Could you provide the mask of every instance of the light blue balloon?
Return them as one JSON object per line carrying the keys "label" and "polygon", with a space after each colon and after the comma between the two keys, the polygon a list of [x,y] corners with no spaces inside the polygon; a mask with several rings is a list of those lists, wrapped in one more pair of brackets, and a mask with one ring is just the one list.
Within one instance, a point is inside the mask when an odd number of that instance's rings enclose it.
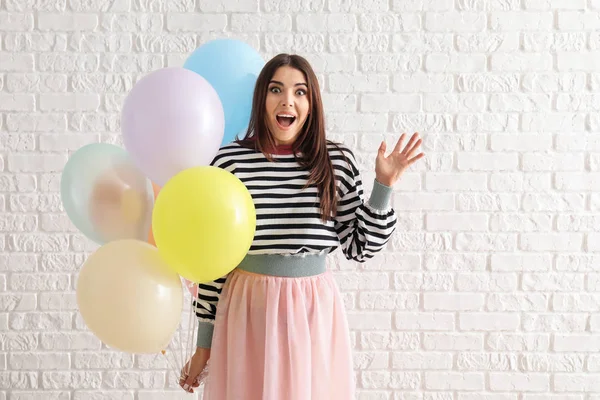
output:
{"label": "light blue balloon", "polygon": [[[136,167],[126,150],[114,145],[105,143],[95,143],[83,146],[71,155],[64,168],[61,177],[61,200],[68,217],[80,232],[98,244],[104,244],[113,240],[132,239],[147,241],[151,222],[151,216],[154,203],[154,194],[151,181]],[[132,215],[135,210],[138,214]]]}
{"label": "light blue balloon", "polygon": [[265,63],[260,54],[247,44],[239,40],[233,39],[216,39],[207,42],[195,50],[186,60],[183,67],[199,74],[209,82],[219,95],[224,110],[225,122],[225,127],[222,145],[232,142],[238,133],[247,127],[250,119],[253,94],[257,78]]}

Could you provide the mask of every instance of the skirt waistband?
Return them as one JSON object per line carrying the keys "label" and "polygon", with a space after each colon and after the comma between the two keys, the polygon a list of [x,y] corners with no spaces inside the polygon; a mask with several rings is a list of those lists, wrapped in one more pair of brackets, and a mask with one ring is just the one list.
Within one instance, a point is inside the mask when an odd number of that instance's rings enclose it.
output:
{"label": "skirt waistband", "polygon": [[305,277],[317,275],[326,272],[326,261],[327,251],[319,254],[291,255],[270,254],[266,255],[247,255],[238,266],[237,268],[244,271],[264,275],[284,277]]}

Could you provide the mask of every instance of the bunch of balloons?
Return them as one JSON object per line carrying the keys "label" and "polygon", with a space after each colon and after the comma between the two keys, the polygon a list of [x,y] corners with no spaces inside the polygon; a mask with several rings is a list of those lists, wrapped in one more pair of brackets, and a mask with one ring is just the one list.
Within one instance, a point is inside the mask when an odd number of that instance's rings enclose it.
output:
{"label": "bunch of balloons", "polygon": [[124,101],[121,124],[124,148],[104,143],[90,144],[79,149],[70,157],[62,173],[61,197],[66,213],[78,230],[101,246],[85,262],[79,275],[76,290],[80,312],[88,328],[104,343],[119,350],[135,353],[156,353],[165,348],[178,326],[183,306],[182,277],[192,294],[199,283],[212,281],[225,275],[235,268],[247,253],[255,233],[256,215],[251,196],[242,182],[231,173],[210,165],[220,147],[230,142],[248,125],[255,82],[265,62],[260,55],[246,43],[233,39],[219,39],[207,42],[193,52],[182,67],[165,68],[150,73],[136,83]]}

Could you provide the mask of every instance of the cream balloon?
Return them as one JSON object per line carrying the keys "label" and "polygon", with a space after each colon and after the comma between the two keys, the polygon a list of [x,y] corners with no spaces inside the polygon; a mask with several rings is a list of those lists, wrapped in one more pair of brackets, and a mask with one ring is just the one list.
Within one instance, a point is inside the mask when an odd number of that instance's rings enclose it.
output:
{"label": "cream balloon", "polygon": [[102,341],[110,347],[130,353],[157,353],[166,348],[179,324],[183,306],[183,289],[179,275],[166,265],[159,255],[157,248],[147,243],[132,239],[108,242],[90,256],[81,269],[77,282],[76,293],[80,312],[88,328]]}

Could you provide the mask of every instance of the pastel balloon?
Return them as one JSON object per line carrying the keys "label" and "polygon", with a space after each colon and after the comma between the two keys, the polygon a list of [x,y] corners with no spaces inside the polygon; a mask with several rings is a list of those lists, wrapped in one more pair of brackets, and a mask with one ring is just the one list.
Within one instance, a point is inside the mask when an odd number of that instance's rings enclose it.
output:
{"label": "pastel balloon", "polygon": [[98,143],[87,145],[79,149],[70,157],[63,170],[61,178],[61,200],[67,215],[76,227],[86,236],[99,244],[122,239],[144,239],[150,227],[154,197],[151,183],[137,167],[125,150],[112,144]]}
{"label": "pastel balloon", "polygon": [[[195,283],[186,279],[181,278],[183,279],[183,284],[187,289],[192,296],[195,297],[197,296],[198,285]],[[148,237],[148,243],[154,246],[156,246],[156,242],[155,242],[153,233],[152,228],[149,230]],[[157,185],[153,183],[154,197],[156,198],[157,197],[159,193],[161,188]]]}
{"label": "pastel balloon", "polygon": [[180,277],[165,264],[156,248],[145,242],[134,240],[120,240],[106,244],[93,253],[84,264],[77,280],[76,293],[79,310],[86,325],[100,340],[110,347],[130,353],[156,353],[166,348],[179,324],[183,307],[183,291]]}
{"label": "pastel balloon", "polygon": [[236,39],[224,38],[209,41],[197,48],[187,59],[184,64],[184,68],[191,70],[202,76],[214,87],[220,98],[224,112],[225,124],[224,135],[222,139],[222,145],[232,142],[240,131],[248,125],[250,118],[254,89],[257,78],[265,64],[264,60],[256,50],[245,42]]}
{"label": "pastel balloon", "polygon": [[192,282],[205,283],[221,277],[232,271],[246,255],[252,243],[256,227],[256,213],[251,195],[241,181],[231,173],[220,168],[208,166],[188,169],[175,176],[161,189],[153,211],[152,224],[154,236],[159,251],[168,264],[184,278]]}
{"label": "pastel balloon", "polygon": [[190,167],[209,165],[218,150],[223,139],[225,121],[222,104],[216,91],[205,78],[184,68],[170,67],[151,72],[134,85],[124,102],[122,112],[122,134],[125,147],[144,174],[159,186],[163,186],[171,177]]}
{"label": "pastel balloon", "polygon": [[[148,231],[148,238],[147,240],[151,245],[156,246],[152,229],[152,228],[151,224],[150,227]],[[157,185],[154,183],[152,183],[152,186],[155,200],[157,198],[161,188]]]}

